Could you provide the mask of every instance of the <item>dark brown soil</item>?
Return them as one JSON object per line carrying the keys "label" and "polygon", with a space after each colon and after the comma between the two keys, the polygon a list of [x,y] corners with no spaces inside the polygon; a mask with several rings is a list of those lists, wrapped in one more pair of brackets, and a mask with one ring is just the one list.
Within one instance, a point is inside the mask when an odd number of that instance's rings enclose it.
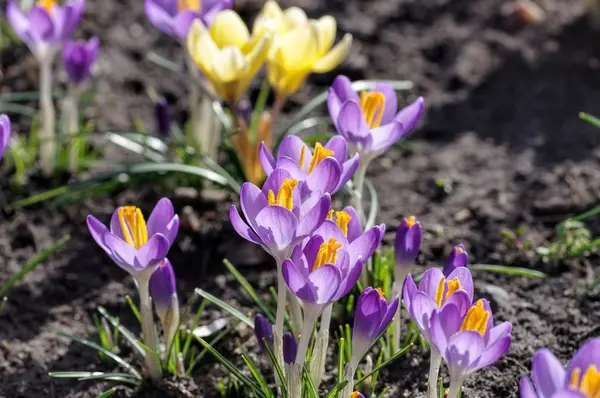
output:
{"label": "dark brown soil", "polygon": [[[597,292],[585,293],[585,286],[597,268],[584,259],[551,267],[502,240],[500,229],[526,226],[526,238],[535,247],[551,239],[558,221],[595,206],[600,199],[600,133],[578,119],[578,111],[597,113],[600,89],[598,33],[590,29],[584,13],[585,1],[538,0],[538,4],[546,11],[546,19],[538,25],[525,26],[506,12],[509,2],[497,0],[295,0],[285,0],[283,5],[301,5],[312,17],[331,12],[338,20],[340,29],[356,35],[350,59],[337,72],[356,78],[412,79],[416,86],[409,96],[424,95],[427,103],[427,116],[405,150],[394,150],[374,163],[371,174],[380,194],[381,210],[379,221],[389,225],[388,242],[400,218],[414,213],[428,229],[420,264],[439,264],[453,245],[464,241],[474,262],[509,264],[545,270],[551,277],[541,281],[476,272],[477,294],[491,299],[497,319],[513,321],[513,344],[506,358],[468,380],[463,397],[517,397],[518,376],[528,373],[532,354],[545,345],[565,361],[585,339],[599,334],[600,304]],[[123,298],[134,291],[131,280],[106,258],[87,235],[84,218],[90,212],[107,221],[114,206],[140,200],[147,212],[158,196],[174,194],[148,189],[140,193],[126,191],[110,199],[91,200],[65,209],[31,209],[0,217],[0,282],[16,272],[31,256],[67,232],[74,236],[67,246],[10,292],[9,303],[0,317],[0,397],[93,397],[108,388],[107,384],[52,380],[46,374],[52,370],[111,370],[91,350],[53,335],[51,329],[84,336],[93,332],[90,316],[100,304],[133,325]],[[179,45],[158,32],[145,21],[140,0],[89,2],[81,36],[98,35],[103,45],[95,104],[88,112],[99,130],[132,128],[132,117],[140,116],[147,126],[152,126],[152,107],[144,88],[151,86],[168,97],[180,122],[186,118],[185,82],[145,59],[150,50],[181,61]],[[237,238],[226,220],[226,201],[202,200],[192,201],[179,198],[175,201],[180,213],[189,205],[202,223],[199,231],[185,228],[170,258],[175,265],[182,297],[189,297],[197,285],[251,311],[251,305],[219,264],[226,255],[263,292],[273,281],[273,273],[261,252]],[[170,380],[159,389],[121,390],[116,396],[161,397],[216,396],[215,380],[227,374],[209,358],[189,381]],[[426,390],[427,355],[415,349],[384,372],[383,381],[392,386],[389,396],[414,397]],[[5,68],[0,92],[35,89],[36,71],[32,58],[22,46],[5,51],[0,58]],[[330,83],[335,73],[312,77],[310,85],[294,97],[289,109],[304,103]],[[241,330],[222,345],[233,356],[236,346],[255,346],[249,330]],[[250,0],[236,2],[244,16],[253,16],[262,2]],[[206,312],[203,323],[221,316],[213,307]],[[445,192],[438,187],[442,181],[449,188]]]}

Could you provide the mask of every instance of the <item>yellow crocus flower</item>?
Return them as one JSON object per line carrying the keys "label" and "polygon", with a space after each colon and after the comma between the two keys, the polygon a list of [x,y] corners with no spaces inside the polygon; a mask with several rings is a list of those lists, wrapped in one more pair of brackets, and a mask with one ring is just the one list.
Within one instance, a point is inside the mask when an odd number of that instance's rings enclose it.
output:
{"label": "yellow crocus flower", "polygon": [[199,21],[194,22],[188,35],[187,42],[188,50],[192,58],[211,82],[217,94],[225,101],[231,104],[235,104],[247,90],[251,80],[256,74],[266,59],[269,48],[270,35],[268,30],[264,29],[260,36],[254,35],[250,36],[248,29],[238,14],[231,10],[224,10],[217,15],[209,30]]}
{"label": "yellow crocus flower", "polygon": [[337,24],[334,18],[330,16],[325,16],[317,20],[308,19],[303,11],[295,6],[282,11],[275,1],[268,0],[253,26],[253,32],[261,32],[268,29],[275,29],[275,35],[268,56],[268,78],[278,95],[282,97],[288,97],[299,89],[310,73],[322,73],[329,72],[340,64],[348,55],[352,41],[352,36],[347,33],[337,45],[333,46],[336,34]]}

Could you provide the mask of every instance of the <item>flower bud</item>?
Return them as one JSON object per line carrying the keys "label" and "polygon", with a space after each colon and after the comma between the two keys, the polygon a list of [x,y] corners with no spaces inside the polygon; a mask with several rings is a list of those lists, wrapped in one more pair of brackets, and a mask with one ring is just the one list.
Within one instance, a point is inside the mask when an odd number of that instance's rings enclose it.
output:
{"label": "flower bud", "polygon": [[353,391],[355,392],[352,392],[351,397],[352,398],[365,398],[364,395],[357,391]]}
{"label": "flower bud", "polygon": [[70,83],[78,85],[85,81],[90,75],[91,68],[97,57],[99,44],[98,38],[94,37],[87,42],[83,41],[69,41],[64,45],[63,55],[64,67]]}
{"label": "flower bud", "polygon": [[168,103],[164,97],[161,97],[155,104],[155,116],[156,126],[158,134],[162,137],[167,138],[171,136],[171,117]]}
{"label": "flower bud", "polygon": [[289,331],[283,335],[283,350],[284,362],[287,364],[291,364],[295,363],[298,348],[297,343],[293,335]]}
{"label": "flower bud", "polygon": [[468,267],[468,254],[463,244],[458,244],[460,245],[455,246],[446,261],[443,269],[443,273],[446,277],[452,273],[456,268],[461,267]]}
{"label": "flower bud", "polygon": [[171,263],[166,257],[156,269],[152,275],[149,284],[150,292],[157,314],[163,326],[166,330],[175,319],[179,322],[179,308],[176,290],[176,286],[174,272]]}
{"label": "flower bud", "polygon": [[266,317],[261,314],[257,314],[254,321],[254,330],[260,347],[262,352],[266,352],[266,350],[263,339],[265,339],[272,351],[273,347],[273,331],[272,326]]}
{"label": "flower bud", "polygon": [[4,114],[0,114],[0,157],[1,159],[8,146],[11,134],[11,122],[8,116]]}
{"label": "flower bud", "polygon": [[397,267],[407,267],[414,264],[421,246],[422,240],[422,232],[421,225],[414,216],[412,216],[407,218],[403,219],[397,230],[395,245],[395,262]]}

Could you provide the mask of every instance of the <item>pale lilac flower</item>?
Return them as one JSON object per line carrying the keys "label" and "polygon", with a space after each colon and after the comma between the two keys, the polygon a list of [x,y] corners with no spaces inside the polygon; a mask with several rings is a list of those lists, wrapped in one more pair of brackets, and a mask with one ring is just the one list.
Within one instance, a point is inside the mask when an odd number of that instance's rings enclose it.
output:
{"label": "pale lilac flower", "polygon": [[0,114],[0,160],[5,152],[9,144],[10,139],[11,135],[11,121],[8,116],[4,114]]}

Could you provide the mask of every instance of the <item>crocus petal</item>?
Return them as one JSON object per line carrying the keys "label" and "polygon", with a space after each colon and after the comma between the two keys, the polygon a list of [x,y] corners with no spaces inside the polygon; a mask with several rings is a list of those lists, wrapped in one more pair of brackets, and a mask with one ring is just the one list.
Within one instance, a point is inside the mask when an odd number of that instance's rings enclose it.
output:
{"label": "crocus petal", "polygon": [[343,209],[343,211],[350,215],[351,218],[348,224],[348,229],[347,238],[349,242],[352,242],[362,235],[362,226],[358,214],[354,208],[350,206],[348,206]]}
{"label": "crocus petal", "polygon": [[344,185],[352,178],[356,171],[359,165],[360,161],[360,156],[357,152],[351,159],[343,163],[342,169],[342,173],[340,177],[340,181],[336,190],[337,191],[343,188]]}
{"label": "crocus petal", "polygon": [[346,140],[342,136],[336,135],[329,140],[323,147],[332,151],[333,151],[333,157],[337,160],[339,164],[342,164],[348,160],[348,152]]}
{"label": "crocus petal", "polygon": [[519,388],[520,394],[520,398],[546,398],[541,396],[540,396],[536,393],[534,388],[533,385],[528,377],[524,376],[520,379]]}
{"label": "crocus petal", "polygon": [[46,10],[38,6],[34,6],[29,14],[29,22],[30,24],[28,32],[32,41],[51,41],[55,31],[55,28],[51,18]]}
{"label": "crocus petal", "polygon": [[546,349],[540,349],[534,356],[532,363],[532,379],[538,393],[539,398],[550,398],[558,391],[564,387],[566,375],[565,370],[560,362],[550,350]]}
{"label": "crocus petal", "polygon": [[313,233],[322,237],[326,242],[330,239],[335,239],[338,243],[342,244],[342,248],[349,249],[347,240],[339,226],[335,222],[331,220],[324,220],[317,230]]}
{"label": "crocus petal", "polygon": [[201,11],[194,10],[184,10],[186,11],[179,12],[172,22],[172,26],[174,33],[178,38],[185,39],[190,31],[191,26],[195,20],[203,20]]}
{"label": "crocus petal", "polygon": [[417,124],[423,116],[424,108],[424,99],[420,97],[408,106],[404,108],[396,115],[395,120],[401,123],[404,129],[403,136],[407,135],[415,128]]}
{"label": "crocus petal", "polygon": [[431,324],[430,322],[432,313],[437,310],[437,306],[435,302],[428,296],[421,291],[417,291],[412,300],[411,306],[413,317],[416,323],[419,328],[424,334],[427,338],[429,336]]}
{"label": "crocus petal", "polygon": [[362,338],[371,342],[377,337],[381,321],[384,315],[380,310],[380,295],[378,291],[374,289],[372,289],[367,291],[366,289],[360,297],[361,299],[356,308],[357,312],[355,315],[355,319],[353,333],[355,333]]}
{"label": "crocus petal", "polygon": [[394,118],[398,110],[398,104],[396,92],[392,86],[392,85],[386,82],[379,82],[371,92],[378,92],[382,93],[385,99],[385,103],[382,117],[381,122],[381,126],[390,123]]}
{"label": "crocus petal", "polygon": [[326,218],[331,205],[331,198],[329,194],[325,194],[320,196],[315,206],[308,210],[301,210],[302,216],[297,227],[297,236],[301,237],[306,236],[311,234],[323,223]]}
{"label": "crocus petal", "polygon": [[378,227],[373,227],[367,231],[362,235],[350,244],[350,249],[351,259],[356,260],[360,257],[364,263],[371,257],[379,245],[380,239],[380,231]]}
{"label": "crocus petal", "polygon": [[481,355],[485,347],[482,336],[476,331],[467,330],[459,333],[451,337],[447,348],[444,354],[445,359],[452,379],[463,379],[469,372],[473,364]]}
{"label": "crocus petal", "polygon": [[508,350],[511,344],[512,336],[508,335],[503,337],[490,346],[485,348],[485,349],[481,354],[475,365],[471,370],[471,373],[477,370],[488,366],[500,359]]}
{"label": "crocus petal", "polygon": [[462,319],[460,311],[453,305],[449,305],[444,307],[441,311],[434,311],[431,318],[431,331],[430,329],[431,342],[437,349],[440,352],[445,352],[450,338],[457,332],[459,331],[462,323]]}
{"label": "crocus petal", "polygon": [[292,244],[295,237],[298,224],[297,218],[292,212],[281,206],[267,206],[257,215],[256,222],[256,233],[260,238],[264,245],[272,250],[279,252],[286,250]]}
{"label": "crocus petal", "polygon": [[229,213],[230,222],[237,233],[243,238],[253,243],[258,244],[262,243],[260,239],[249,225],[244,222],[239,213],[236,207],[233,204],[230,208]]}
{"label": "crocus petal", "polygon": [[[280,188],[286,179],[294,179],[290,172],[286,170],[281,168],[277,168],[270,174],[263,185],[262,191],[266,200],[269,190],[272,190],[276,196],[280,189]],[[298,191],[295,188],[294,191]]]}
{"label": "crocus petal", "polygon": [[396,297],[389,305],[381,321],[377,335],[380,336],[389,325],[394,317],[398,309],[399,303],[399,299],[396,295]]}
{"label": "crocus petal", "polygon": [[26,42],[31,39],[29,32],[30,23],[28,18],[23,12],[15,0],[9,0],[7,5],[6,12],[6,16],[8,21],[16,35],[23,41]]}
{"label": "crocus petal", "polygon": [[4,114],[0,114],[0,159],[2,158],[9,144],[11,135],[11,122],[8,116]]}
{"label": "crocus petal", "polygon": [[414,315],[412,309],[412,302],[413,298],[418,290],[416,285],[411,274],[408,274],[405,280],[403,287],[402,293],[402,297],[404,304],[411,315],[414,319]]}
{"label": "crocus petal", "polygon": [[145,245],[140,248],[135,256],[134,267],[139,270],[140,270],[155,266],[165,259],[166,256],[170,247],[169,240],[164,236],[160,234],[156,234],[151,237]]}
{"label": "crocus petal", "polygon": [[372,130],[372,135],[373,139],[372,143],[371,150],[377,153],[382,153],[386,151],[400,139],[402,135],[405,130],[402,124],[395,120],[385,125],[376,128]]}
{"label": "crocus petal", "polygon": [[472,300],[464,290],[458,290],[451,295],[442,306],[445,307],[448,305],[453,305],[458,309],[459,313],[459,318],[463,318],[471,307],[472,305]]}
{"label": "crocus petal", "polygon": [[512,332],[512,324],[509,322],[504,322],[490,329],[488,334],[485,336],[489,339],[486,341],[486,345],[492,345],[501,338],[508,335]]}
{"label": "crocus petal", "polygon": [[276,166],[275,160],[272,154],[266,146],[264,142],[261,142],[259,149],[259,160],[264,172],[268,176],[272,173]]}
{"label": "crocus petal", "polygon": [[343,36],[341,41],[339,42],[326,54],[313,65],[312,71],[316,73],[326,73],[332,70],[342,63],[349,54],[352,42],[352,35],[348,33]]}
{"label": "crocus petal", "polygon": [[109,254],[112,252],[106,245],[104,241],[104,235],[108,232],[108,228],[96,218],[93,216],[89,215],[86,219],[89,231],[92,237],[95,241],[103,250]]}
{"label": "crocus petal", "polygon": [[265,195],[262,190],[252,183],[247,182],[242,185],[240,192],[240,206],[248,224],[254,229],[256,230],[256,218],[259,212],[268,205],[267,197]]}
{"label": "crocus petal", "polygon": [[337,265],[340,270],[343,267],[350,267],[346,270],[346,274],[342,278],[338,291],[336,293],[335,299],[338,300],[348,294],[356,284],[362,272],[364,262],[360,261],[356,261],[355,263],[351,263],[349,256],[344,250],[340,249],[338,251],[339,254],[338,257]]}
{"label": "crocus petal", "polygon": [[437,290],[441,279],[444,278],[442,271],[436,268],[429,268],[423,275],[419,284],[418,290],[421,291],[433,299],[436,297]]}
{"label": "crocus petal", "polygon": [[311,192],[334,193],[337,187],[338,187],[342,170],[340,165],[334,157],[327,157],[320,162],[308,175],[306,179],[306,185]]}
{"label": "crocus petal", "polygon": [[594,338],[585,342],[576,353],[572,359],[569,363],[566,373],[567,375],[567,380],[570,377],[574,369],[578,368],[583,370],[586,369],[592,365],[596,365],[596,368],[600,368],[600,338]]}
{"label": "crocus petal", "polygon": [[317,304],[324,304],[329,303],[336,293],[341,281],[340,271],[333,265],[325,265],[318,268],[309,275],[309,280],[317,294],[318,299]]}
{"label": "crocus petal", "polygon": [[[291,159],[297,163],[300,167],[306,169],[309,167],[312,156],[312,152],[308,146],[298,137],[294,135],[289,135],[284,138],[279,146],[277,156],[277,160],[281,159],[282,157],[286,157]],[[304,156],[303,163],[301,166],[300,163],[301,154],[304,147]]]}
{"label": "crocus petal", "polygon": [[353,142],[360,141],[371,135],[371,131],[367,125],[361,108],[360,107],[359,103],[353,100],[348,100],[341,106],[339,114],[338,113],[337,123],[339,130],[338,132],[343,136]]}
{"label": "crocus petal", "polygon": [[360,101],[358,94],[352,89],[351,81],[346,76],[340,75],[335,78],[335,79],[330,89],[329,89],[327,101],[328,109],[331,118],[335,123],[338,119],[338,116],[343,103],[344,103],[348,100],[352,100],[358,102]]}
{"label": "crocus petal", "polygon": [[147,231],[149,236],[156,234],[163,234],[169,241],[172,244],[177,234],[179,225],[178,218],[177,216],[177,223],[171,223],[176,216],[172,203],[168,198],[161,198],[157,203],[151,213],[147,221]]}
{"label": "crocus petal", "polygon": [[299,181],[304,181],[307,177],[306,171],[301,168],[296,161],[288,157],[280,157],[277,162],[277,167],[285,170],[290,173],[291,177]]}
{"label": "crocus petal", "polygon": [[307,287],[308,275],[299,271],[294,263],[289,259],[285,259],[282,265],[282,275],[289,289],[300,298],[310,301],[315,301],[316,295],[311,286]]}
{"label": "crocus petal", "polygon": [[472,301],[474,292],[473,281],[471,273],[466,267],[459,267],[452,272],[447,278],[449,281],[457,277],[461,285],[461,289],[467,292]]}
{"label": "crocus petal", "polygon": [[135,271],[134,264],[135,263],[136,249],[115,235],[107,231],[104,235],[103,239],[111,254],[112,259],[120,266],[130,273]]}

